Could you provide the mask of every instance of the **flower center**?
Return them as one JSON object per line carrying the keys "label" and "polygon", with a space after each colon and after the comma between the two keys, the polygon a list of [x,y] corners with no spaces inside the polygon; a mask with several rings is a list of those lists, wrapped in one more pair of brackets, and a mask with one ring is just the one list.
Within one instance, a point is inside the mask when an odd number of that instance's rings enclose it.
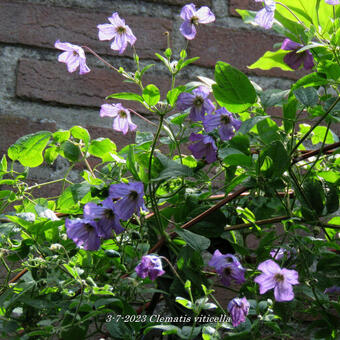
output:
{"label": "flower center", "polygon": [[190,19],[190,23],[196,25],[198,25],[198,19],[199,21],[198,17],[194,16]]}
{"label": "flower center", "polygon": [[122,111],[119,111],[119,116],[122,118],[126,118],[127,116],[126,112],[124,110],[120,110]]}
{"label": "flower center", "polygon": [[138,193],[135,191],[131,191],[129,195],[129,199],[130,199],[134,201],[138,198]]}
{"label": "flower center", "polygon": [[78,52],[77,51],[73,51],[73,55],[76,56],[78,56]]}
{"label": "flower center", "polygon": [[104,214],[105,218],[109,219],[113,219],[115,216],[114,212],[112,211],[114,210],[109,209],[105,209]]}
{"label": "flower center", "polygon": [[232,272],[232,269],[230,267],[226,267],[225,269],[224,267],[224,274],[228,276],[230,276]]}
{"label": "flower center", "polygon": [[120,26],[116,28],[116,32],[121,35],[126,33],[126,28],[122,26]]}
{"label": "flower center", "polygon": [[277,282],[281,282],[284,281],[284,276],[283,275],[278,273],[278,274],[275,275],[274,278]]}
{"label": "flower center", "polygon": [[87,224],[84,225],[84,228],[87,230],[85,231],[92,232],[94,231],[94,227],[91,225],[87,223]]}
{"label": "flower center", "polygon": [[200,96],[197,96],[194,101],[194,105],[196,106],[200,106],[204,103],[204,99]]}
{"label": "flower center", "polygon": [[230,117],[226,115],[222,115],[220,119],[221,123],[225,125],[229,124],[231,122]]}

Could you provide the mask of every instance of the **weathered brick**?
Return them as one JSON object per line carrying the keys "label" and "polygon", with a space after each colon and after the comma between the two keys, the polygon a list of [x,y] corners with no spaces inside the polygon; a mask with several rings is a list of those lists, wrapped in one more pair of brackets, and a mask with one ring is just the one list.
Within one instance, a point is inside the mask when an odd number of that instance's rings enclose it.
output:
{"label": "weathered brick", "polygon": [[[49,48],[54,48],[54,44],[57,39],[79,45],[86,45],[90,47],[100,54],[117,55],[118,53],[110,49],[110,41],[99,41],[97,24],[109,23],[107,17],[111,16],[113,12],[107,11],[98,11],[82,9],[47,6],[0,0],[0,42],[7,43],[21,44]],[[166,19],[134,16],[126,16],[122,15],[137,37],[137,41],[135,45],[137,52],[141,58],[155,58],[155,52],[163,51],[166,47],[166,39],[163,34],[166,31],[172,31],[172,22]],[[124,55],[131,55],[132,49],[129,47]]]}
{"label": "weathered brick", "polygon": [[210,26],[200,26],[199,31],[196,38],[189,43],[189,57],[200,56],[200,58],[196,63],[199,65],[207,67],[214,67],[217,61],[222,61],[227,62],[247,73],[262,76],[272,76],[293,79],[299,79],[304,73],[301,71],[295,72],[283,71],[277,68],[268,71],[264,71],[257,69],[251,70],[246,67],[253,63],[267,51],[273,49],[274,44],[282,41],[282,38],[257,31],[237,30],[214,25]]}
{"label": "weathered brick", "polygon": [[[144,0],[150,2],[163,4],[176,5],[183,6],[189,3],[187,0]],[[197,6],[211,6],[212,4],[212,0],[193,0],[189,2],[192,3],[193,3]]]}
{"label": "weathered brick", "polygon": [[27,118],[4,114],[5,115],[0,115],[0,154],[6,153],[9,146],[16,142],[16,140],[25,135],[36,132],[44,130],[49,131],[55,131],[56,127],[55,123],[49,122],[35,122]]}
{"label": "weathered brick", "polygon": [[256,2],[253,0],[229,0],[229,14],[233,16],[239,16],[239,15],[236,11],[236,9],[241,9],[254,10],[256,11],[262,8],[262,6],[261,2]]}
{"label": "weathered brick", "polygon": [[[82,76],[76,73],[69,74],[65,65],[57,62],[44,61],[28,59],[21,59],[18,64],[16,94],[17,96],[36,100],[41,100],[49,102],[55,102],[68,105],[76,105],[92,107],[98,107],[105,102],[105,97],[113,93],[120,92],[125,92],[138,91],[137,85],[123,82],[123,77],[117,73],[108,69],[98,68],[92,68],[91,72]],[[162,77],[152,78],[145,76],[146,83],[153,83],[159,87],[162,95],[170,88],[170,80]],[[128,101],[127,106],[140,112],[146,112],[146,110],[141,104]]]}

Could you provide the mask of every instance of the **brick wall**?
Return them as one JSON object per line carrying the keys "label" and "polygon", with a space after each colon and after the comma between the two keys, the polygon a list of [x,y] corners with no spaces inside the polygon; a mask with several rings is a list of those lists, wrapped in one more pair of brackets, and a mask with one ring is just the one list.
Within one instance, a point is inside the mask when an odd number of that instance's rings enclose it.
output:
{"label": "brick wall", "polygon": [[[19,136],[44,129],[53,130],[60,128],[69,128],[75,124],[87,127],[98,136],[106,136],[115,140],[120,147],[133,140],[133,134],[125,138],[110,129],[111,120],[99,118],[99,108],[107,94],[134,89],[131,84],[123,83],[121,76],[105,67],[94,56],[88,55],[88,64],[92,71],[85,75],[71,74],[67,72],[65,65],[57,62],[58,51],[53,46],[57,39],[80,45],[87,45],[117,67],[122,66],[128,70],[133,69],[132,52],[130,46],[122,56],[110,49],[110,41],[98,41],[96,25],[107,22],[107,17],[117,10],[133,31],[137,38],[135,46],[143,65],[155,62],[155,66],[146,79],[156,84],[164,95],[169,85],[169,79],[163,67],[156,59],[154,53],[163,51],[166,47],[166,38],[164,32],[170,32],[172,45],[176,53],[185,46],[186,42],[179,32],[181,21],[179,14],[182,6],[192,1],[180,0],[151,0],[145,1],[129,0],[0,0],[0,153],[4,152]],[[246,72],[257,82],[265,88],[288,88],[291,82],[302,74],[277,70],[267,71],[250,70],[246,68],[282,38],[263,30],[244,25],[235,12],[235,8],[253,8],[257,6],[253,0],[196,0],[196,6],[207,5],[211,7],[216,16],[216,23],[199,27],[197,38],[189,43],[189,56],[201,56],[200,60],[190,67],[184,72],[180,81],[184,83],[195,79],[197,75],[213,77],[213,68],[216,61],[221,60],[228,62]],[[142,120],[132,117],[142,130],[150,129]],[[130,107],[144,114],[143,107],[130,103]]]}

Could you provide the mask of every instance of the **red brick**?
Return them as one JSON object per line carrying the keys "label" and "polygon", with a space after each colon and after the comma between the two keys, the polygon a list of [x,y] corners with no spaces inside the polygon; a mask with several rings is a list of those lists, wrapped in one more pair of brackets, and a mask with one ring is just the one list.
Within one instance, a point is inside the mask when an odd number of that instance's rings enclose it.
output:
{"label": "red brick", "polygon": [[[188,0],[144,0],[150,2],[163,4],[176,5],[183,6],[189,3]],[[212,4],[212,0],[193,0],[189,2],[192,3],[193,3],[197,6],[211,6]]]}
{"label": "red brick", "polygon": [[[119,54],[111,50],[109,41],[99,41],[97,24],[109,23],[107,17],[112,15],[112,11],[99,11],[74,8],[55,7],[0,0],[0,42],[6,43],[21,44],[49,48],[54,48],[54,44],[57,39],[79,45],[86,45],[90,47],[100,54],[117,55]],[[166,31],[172,31],[172,22],[166,19],[134,16],[125,16],[121,14],[134,32],[137,38],[135,46],[137,51],[141,58],[155,58],[155,52],[162,52],[166,47],[166,39],[163,34]],[[129,47],[124,55],[131,55],[132,49]]]}
{"label": "red brick", "polygon": [[55,123],[49,122],[43,123],[37,122],[33,122],[27,118],[17,117],[12,115],[8,115],[0,115],[0,154],[7,153],[8,147],[17,141],[21,137],[28,134],[44,130],[53,132],[56,131],[56,127]]}
{"label": "red brick", "polygon": [[224,61],[241,70],[249,74],[264,76],[272,76],[293,79],[299,79],[304,73],[300,71],[296,72],[283,71],[277,68],[267,71],[258,70],[258,69],[251,70],[246,67],[252,64],[268,50],[274,50],[273,47],[274,44],[282,41],[283,38],[256,31],[238,30],[213,25],[211,26],[200,26],[197,36],[194,40],[189,42],[189,53],[190,57],[200,56],[196,64],[207,67],[214,67],[217,61]]}
{"label": "red brick", "polygon": [[[20,97],[51,102],[55,102],[68,105],[76,105],[94,107],[98,107],[105,102],[105,97],[113,93],[120,92],[125,92],[138,91],[137,85],[123,82],[123,77],[117,73],[107,68],[92,68],[91,72],[85,75],[80,75],[75,72],[71,74],[67,71],[65,65],[57,62],[45,61],[26,59],[21,59],[18,64],[16,94]],[[159,87],[162,95],[164,97],[166,92],[170,87],[170,79],[159,77],[151,77],[144,76],[145,83],[153,83]],[[146,109],[139,103],[129,101],[125,102],[127,106],[140,112],[146,112]]]}
{"label": "red brick", "polygon": [[254,10],[256,11],[262,8],[263,7],[261,3],[262,2],[256,2],[253,0],[229,0],[229,14],[233,16],[239,16],[239,15],[236,11],[236,9],[241,9]]}

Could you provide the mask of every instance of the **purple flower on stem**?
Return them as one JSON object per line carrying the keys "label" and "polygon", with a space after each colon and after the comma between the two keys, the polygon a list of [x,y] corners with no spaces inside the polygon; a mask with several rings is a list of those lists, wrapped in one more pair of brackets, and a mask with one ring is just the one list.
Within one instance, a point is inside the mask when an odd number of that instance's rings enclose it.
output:
{"label": "purple flower on stem", "polygon": [[280,248],[278,249],[274,249],[270,251],[270,256],[274,259],[279,261],[280,260],[286,255],[288,259],[290,256],[290,252],[284,248]]}
{"label": "purple flower on stem", "polygon": [[244,275],[245,271],[241,264],[235,256],[231,254],[227,254],[223,255],[219,250],[215,250],[214,254],[209,262],[209,266],[214,267],[220,278],[222,283],[226,286],[230,286],[232,280],[239,284],[245,283],[245,279]]}
{"label": "purple flower on stem", "polygon": [[86,204],[84,207],[84,217],[93,220],[97,220],[98,234],[101,238],[108,239],[112,237],[112,229],[117,234],[123,233],[124,229],[121,225],[119,220],[119,216],[117,215],[115,205],[111,199],[107,198],[99,205],[91,202]]}
{"label": "purple flower on stem", "polygon": [[128,220],[135,212],[139,217],[141,208],[145,211],[147,210],[145,206],[143,197],[144,195],[144,186],[142,182],[137,182],[135,183],[126,183],[114,184],[110,186],[109,193],[109,197],[112,199],[119,199],[115,204],[115,210],[118,216],[123,220]]}
{"label": "purple flower on stem", "polygon": [[275,1],[271,0],[254,0],[257,2],[264,2],[264,8],[257,12],[255,19],[255,22],[260,26],[266,29],[270,29],[272,27],[274,20],[274,15],[276,6]]}
{"label": "purple flower on stem", "polygon": [[228,141],[234,136],[236,131],[238,131],[241,126],[242,122],[239,120],[234,118],[233,115],[224,108],[220,108],[213,114],[209,114],[203,118],[203,124],[206,132],[212,132],[215,128],[219,128],[219,134],[222,140]]}
{"label": "purple flower on stem", "polygon": [[158,256],[154,255],[147,255],[142,257],[141,262],[136,266],[135,270],[138,276],[144,279],[148,276],[152,281],[156,279],[158,277],[164,274],[165,272],[162,267],[161,259]]}
{"label": "purple flower on stem", "polygon": [[183,111],[191,107],[189,118],[194,121],[199,121],[203,120],[205,113],[211,113],[215,108],[212,102],[208,97],[210,92],[208,88],[204,86],[200,86],[191,92],[193,94],[184,92],[180,94],[178,98],[177,105],[178,110]]}
{"label": "purple flower on stem", "polygon": [[326,288],[324,292],[324,294],[336,295],[340,295],[340,286],[331,286],[333,287]]}
{"label": "purple flower on stem", "polygon": [[340,0],[325,0],[326,3],[332,5],[339,5],[340,4]]}
{"label": "purple flower on stem", "polygon": [[312,69],[314,65],[314,62],[313,57],[310,51],[308,50],[298,53],[296,52],[304,45],[302,45],[291,40],[287,38],[283,41],[281,48],[282,50],[286,50],[293,51],[284,56],[284,62],[290,67],[295,70],[296,70],[303,64],[304,69],[307,70]]}
{"label": "purple flower on stem", "polygon": [[123,107],[122,104],[118,103],[119,104],[105,104],[101,105],[100,116],[101,117],[112,117],[114,118],[113,125],[113,129],[121,132],[125,135],[129,130],[132,131],[136,130],[137,126],[137,125],[132,122],[129,110]]}
{"label": "purple flower on stem", "polygon": [[246,321],[246,317],[248,314],[250,308],[250,304],[249,303],[245,297],[241,298],[235,298],[231,300],[228,304],[227,308],[230,314],[231,314],[232,322],[233,326],[236,327],[241,323]]}
{"label": "purple flower on stem", "polygon": [[192,3],[184,6],[181,11],[180,16],[185,21],[181,24],[180,31],[181,33],[186,39],[191,40],[195,38],[196,32],[196,26],[199,24],[205,24],[210,23],[215,21],[215,16],[210,9],[206,6],[201,7],[200,9],[196,11],[195,5]]}
{"label": "purple flower on stem", "polygon": [[92,220],[88,219],[76,219],[74,220],[68,219],[65,220],[65,225],[68,237],[73,240],[76,244],[78,248],[82,248],[86,250],[98,250],[100,246],[100,238],[98,232],[98,228],[96,222]]}
{"label": "purple flower on stem", "polygon": [[188,147],[196,159],[201,159],[205,158],[205,160],[209,163],[216,161],[217,157],[217,148],[214,140],[211,136],[207,135],[198,134],[192,133],[189,138],[189,140],[197,143],[194,143],[188,146]]}
{"label": "purple flower on stem", "polygon": [[119,55],[123,53],[129,42],[131,46],[135,44],[136,38],[132,32],[128,25],[126,25],[124,20],[120,18],[116,11],[112,16],[108,18],[111,24],[103,24],[96,26],[99,30],[98,36],[100,40],[110,40],[114,39],[111,45],[111,49],[119,51]]}
{"label": "purple flower on stem", "polygon": [[77,70],[78,66],[80,75],[90,72],[89,68],[86,64],[86,59],[84,50],[79,46],[71,44],[67,42],[61,42],[58,40],[56,40],[54,47],[60,50],[65,51],[58,56],[58,61],[66,64],[69,72],[71,73]]}
{"label": "purple flower on stem", "polygon": [[262,270],[262,274],[256,277],[254,281],[260,285],[260,294],[264,294],[269,290],[274,288],[274,296],[276,301],[281,302],[286,301],[290,301],[294,299],[294,295],[292,285],[299,284],[298,277],[298,272],[294,270],[289,270],[285,268],[281,268],[277,263],[272,260],[267,260],[258,265],[258,270]]}

